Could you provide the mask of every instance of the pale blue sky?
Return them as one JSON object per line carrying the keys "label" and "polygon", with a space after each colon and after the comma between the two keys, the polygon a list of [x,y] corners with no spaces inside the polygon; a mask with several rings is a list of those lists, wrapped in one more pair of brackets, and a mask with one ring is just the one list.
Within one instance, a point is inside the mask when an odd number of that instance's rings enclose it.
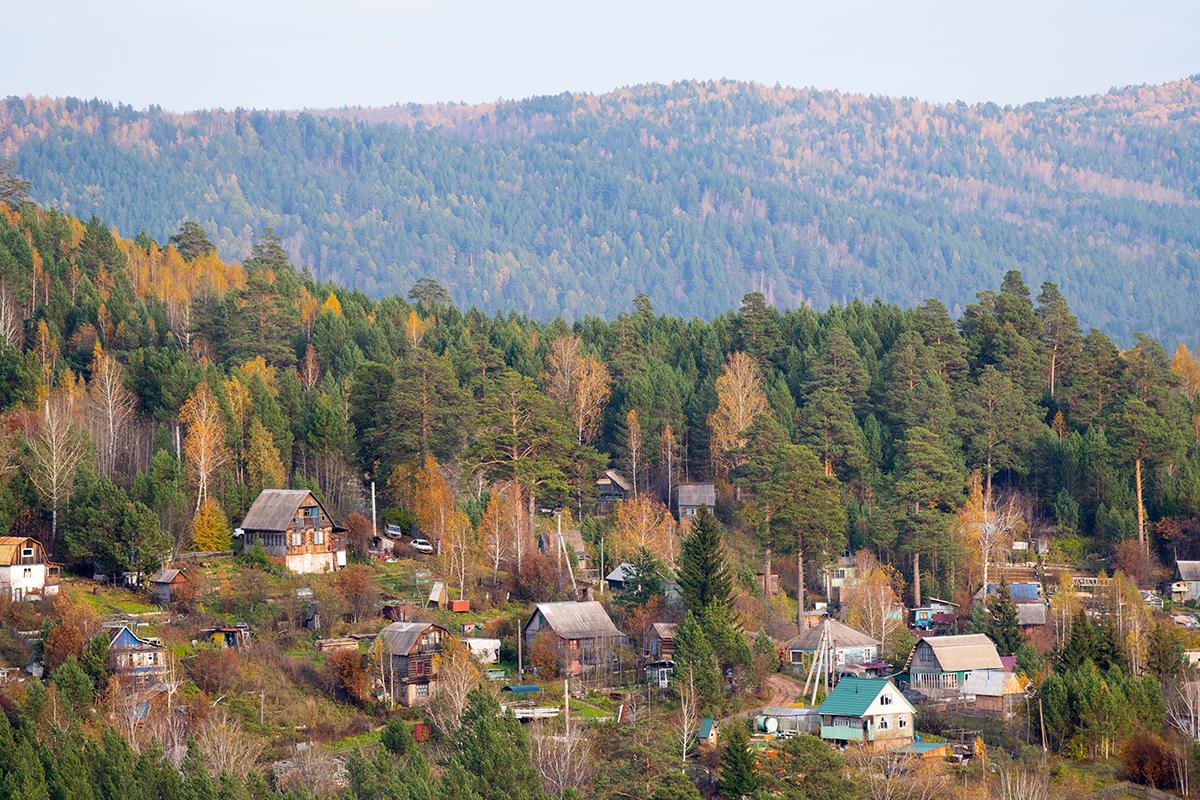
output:
{"label": "pale blue sky", "polygon": [[1200,73],[1200,3],[1179,1],[1009,0],[1005,2],[892,0],[690,2],[666,0],[439,2],[432,0],[347,0],[327,3],[275,0],[104,0],[56,0],[52,2],[6,2],[0,20],[7,33],[0,63],[0,95],[74,95],[180,110],[207,107],[291,108],[443,101],[484,101],[571,90],[601,92],[622,85],[689,78],[726,78],[947,100],[1015,102],[1107,90],[1113,86],[1164,81]]}

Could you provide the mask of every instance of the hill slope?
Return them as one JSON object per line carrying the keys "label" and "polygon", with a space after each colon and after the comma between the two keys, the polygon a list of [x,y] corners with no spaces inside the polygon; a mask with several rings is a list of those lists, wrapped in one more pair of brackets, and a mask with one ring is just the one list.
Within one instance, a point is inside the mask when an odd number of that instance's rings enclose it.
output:
{"label": "hill slope", "polygon": [[1200,271],[1200,81],[1192,80],[1016,107],[947,105],[728,82],[641,86],[601,95],[565,95],[478,106],[403,106],[304,113],[217,111],[177,115],[92,101],[11,99],[0,104],[0,149],[34,185],[34,198],[79,214],[97,213],[127,231],[142,227],[162,241],[186,217],[204,223],[227,257],[246,257],[256,229],[274,225],[295,261],[311,264],[316,273],[377,294],[403,290],[426,274],[450,287],[456,301],[541,315],[616,314],[642,291],[661,309],[684,314],[716,315],[753,289],[782,306],[841,302],[858,295],[910,304],[936,294],[956,311],[1010,268],[1020,268],[1033,283],[1055,279],[1080,315],[1122,340],[1138,329],[1170,341],[1195,338],[1192,288]]}

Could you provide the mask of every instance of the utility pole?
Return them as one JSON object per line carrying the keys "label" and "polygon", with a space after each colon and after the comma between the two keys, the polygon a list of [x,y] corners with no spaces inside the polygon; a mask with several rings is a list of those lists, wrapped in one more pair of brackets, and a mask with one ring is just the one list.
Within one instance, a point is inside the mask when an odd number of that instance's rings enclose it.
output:
{"label": "utility pole", "polygon": [[372,530],[373,536],[378,537],[378,532],[376,510],[376,485],[374,480],[372,478],[371,485],[371,512]]}

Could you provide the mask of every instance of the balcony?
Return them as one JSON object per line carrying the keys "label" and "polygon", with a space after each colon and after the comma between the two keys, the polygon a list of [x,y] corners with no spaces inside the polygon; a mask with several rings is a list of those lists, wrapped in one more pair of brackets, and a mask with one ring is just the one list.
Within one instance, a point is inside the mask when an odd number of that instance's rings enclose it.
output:
{"label": "balcony", "polygon": [[832,740],[862,742],[864,739],[864,732],[861,727],[849,727],[829,725],[822,724],[820,730],[820,735],[822,739]]}

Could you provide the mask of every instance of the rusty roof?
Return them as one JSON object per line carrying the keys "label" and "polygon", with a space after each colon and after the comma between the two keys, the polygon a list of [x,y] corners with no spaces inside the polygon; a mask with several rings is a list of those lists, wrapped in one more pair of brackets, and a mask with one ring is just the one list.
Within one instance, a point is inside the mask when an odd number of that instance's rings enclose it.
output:
{"label": "rusty roof", "polygon": [[20,551],[25,542],[33,542],[35,546],[35,552],[43,549],[39,542],[31,537],[19,536],[0,536],[0,565],[11,565],[17,563],[20,556]]}
{"label": "rusty roof", "polygon": [[249,509],[240,527],[245,530],[270,531],[286,531],[291,525],[297,511],[302,505],[306,505],[309,498],[324,510],[323,506],[309,490],[266,489],[261,492]]}

